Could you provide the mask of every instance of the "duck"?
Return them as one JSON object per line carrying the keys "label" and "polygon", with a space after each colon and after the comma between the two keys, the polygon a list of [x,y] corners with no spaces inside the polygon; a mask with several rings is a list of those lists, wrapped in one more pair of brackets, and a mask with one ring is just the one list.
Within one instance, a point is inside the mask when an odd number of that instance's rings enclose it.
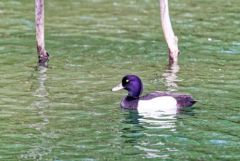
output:
{"label": "duck", "polygon": [[143,91],[143,84],[140,78],[136,75],[131,74],[123,77],[121,83],[114,87],[112,89],[113,92],[123,89],[127,90],[128,92],[127,96],[123,97],[120,104],[121,108],[125,109],[141,111],[142,112],[155,111],[170,112],[175,112],[184,108],[193,106],[197,101],[190,95],[189,94],[175,93],[164,91],[157,91],[149,93],[143,96],[141,96],[141,95]]}

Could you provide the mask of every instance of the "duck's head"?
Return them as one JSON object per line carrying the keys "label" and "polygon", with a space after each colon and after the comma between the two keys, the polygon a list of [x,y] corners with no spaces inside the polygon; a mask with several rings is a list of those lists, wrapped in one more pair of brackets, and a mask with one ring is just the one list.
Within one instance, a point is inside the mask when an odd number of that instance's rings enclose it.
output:
{"label": "duck's head", "polygon": [[112,88],[112,91],[117,91],[123,89],[127,90],[128,92],[128,96],[132,97],[137,98],[142,94],[143,88],[142,82],[140,78],[138,76],[134,75],[127,75],[122,78],[122,82],[118,85],[116,87]]}

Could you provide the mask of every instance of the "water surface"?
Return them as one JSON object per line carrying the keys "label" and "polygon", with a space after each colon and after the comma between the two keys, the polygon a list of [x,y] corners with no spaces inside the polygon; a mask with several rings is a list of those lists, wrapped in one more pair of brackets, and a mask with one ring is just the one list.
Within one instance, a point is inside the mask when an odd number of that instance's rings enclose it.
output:
{"label": "water surface", "polygon": [[[141,0],[137,1],[133,0],[114,1],[106,0],[65,1],[56,0],[46,1],[46,47],[51,56],[48,69],[36,69],[37,56],[35,47],[34,6],[33,2],[25,0],[20,1],[11,0],[0,2],[0,78],[0,160],[139,160],[240,160],[240,140],[240,103],[239,99],[240,69],[239,65],[240,53],[239,29],[240,21],[239,16],[240,2],[232,0],[196,1],[185,0],[181,1],[175,0],[170,2],[170,10],[174,29],[179,38],[179,44],[181,55],[177,66],[167,67],[167,47],[162,34],[159,19],[159,1]],[[122,76],[129,73],[136,74],[142,78],[145,86],[145,93],[157,90],[162,90],[189,93],[195,97],[198,101],[194,108],[175,115],[164,115],[153,117],[147,117],[135,112],[124,111],[119,108],[119,103],[125,92],[112,93],[110,89],[120,81]]]}

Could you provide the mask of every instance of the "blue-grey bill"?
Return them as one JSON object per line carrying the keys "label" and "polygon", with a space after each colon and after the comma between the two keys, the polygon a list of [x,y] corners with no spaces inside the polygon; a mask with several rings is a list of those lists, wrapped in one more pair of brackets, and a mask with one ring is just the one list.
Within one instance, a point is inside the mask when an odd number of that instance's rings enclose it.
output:
{"label": "blue-grey bill", "polygon": [[124,88],[122,85],[122,83],[120,83],[120,84],[112,88],[112,91],[118,91]]}

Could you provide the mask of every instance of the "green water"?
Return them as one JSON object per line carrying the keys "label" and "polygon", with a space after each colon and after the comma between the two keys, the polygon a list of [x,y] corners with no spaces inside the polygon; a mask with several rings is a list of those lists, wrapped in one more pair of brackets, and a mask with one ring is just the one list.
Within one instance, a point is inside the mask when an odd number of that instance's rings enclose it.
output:
{"label": "green water", "polygon": [[[240,102],[239,98],[240,70],[240,43],[239,39],[240,31],[240,1],[232,0],[215,0],[211,1],[203,0],[170,0],[170,10],[174,29],[179,38],[179,45],[181,52],[178,65],[169,69],[167,65],[167,47],[162,34],[159,19],[159,2],[151,0],[83,0],[56,0],[46,1],[46,22],[45,26],[46,34],[46,47],[51,56],[48,69],[36,69],[37,56],[35,46],[34,9],[34,1],[24,0],[2,0],[0,4],[0,140],[0,160],[53,160],[57,161],[74,160],[92,161],[103,160],[127,160],[131,161],[150,160],[230,160],[240,160]],[[173,116],[161,116],[153,118],[146,117],[133,112],[123,111],[119,108],[120,99],[126,92],[111,93],[110,89],[120,81],[122,76],[129,73],[138,74],[142,79],[145,86],[145,93],[157,90],[164,90],[191,93],[198,101],[194,108]]]}

